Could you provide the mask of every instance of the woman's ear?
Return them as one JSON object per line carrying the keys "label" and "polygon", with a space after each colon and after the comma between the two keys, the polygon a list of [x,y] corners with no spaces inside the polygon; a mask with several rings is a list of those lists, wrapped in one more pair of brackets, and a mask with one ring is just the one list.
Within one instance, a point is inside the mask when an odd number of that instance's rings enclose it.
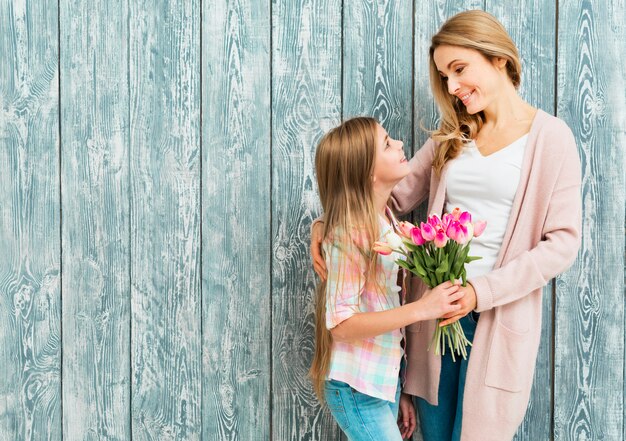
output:
{"label": "woman's ear", "polygon": [[507,59],[505,58],[498,57],[494,59],[494,65],[499,69],[506,69]]}

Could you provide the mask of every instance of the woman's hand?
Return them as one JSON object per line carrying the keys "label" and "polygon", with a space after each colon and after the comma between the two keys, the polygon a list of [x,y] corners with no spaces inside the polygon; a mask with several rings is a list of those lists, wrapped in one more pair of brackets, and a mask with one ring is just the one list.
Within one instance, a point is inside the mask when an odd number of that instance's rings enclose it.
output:
{"label": "woman's hand", "polygon": [[410,395],[402,393],[400,399],[398,417],[397,423],[403,439],[407,439],[411,437],[416,427],[416,412]]}
{"label": "woman's hand", "polygon": [[454,323],[475,309],[477,305],[477,300],[476,293],[472,285],[468,282],[466,287],[460,287],[459,292],[465,293],[464,294],[457,303],[461,307],[455,312],[451,312],[440,316],[446,320],[441,321],[440,326],[445,326]]}
{"label": "woman's hand", "polygon": [[312,226],[311,239],[310,250],[313,262],[314,270],[322,280],[325,281],[327,277],[327,270],[322,250],[323,230],[323,222],[317,222]]}
{"label": "woman's hand", "polygon": [[459,314],[461,306],[458,302],[463,296],[464,292],[460,290],[459,284],[447,281],[432,289],[428,289],[420,299],[414,303],[419,310],[419,315],[421,320],[429,320],[439,318],[445,316],[446,314],[453,315]]}

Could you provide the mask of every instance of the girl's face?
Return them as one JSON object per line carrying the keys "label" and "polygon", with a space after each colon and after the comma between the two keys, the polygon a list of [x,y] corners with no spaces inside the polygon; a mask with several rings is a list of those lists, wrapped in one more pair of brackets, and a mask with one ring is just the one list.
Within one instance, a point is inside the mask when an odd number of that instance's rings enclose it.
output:
{"label": "girl's face", "polygon": [[381,184],[395,184],[403,178],[409,173],[409,167],[403,149],[403,142],[391,138],[383,127],[378,124],[376,131],[376,152],[373,177],[375,182]]}
{"label": "girl's face", "polygon": [[456,96],[466,107],[468,114],[474,114],[484,110],[500,96],[507,81],[511,83],[506,71],[506,60],[501,58],[490,61],[479,52],[475,50],[456,46],[442,45],[434,49],[433,59],[442,78],[447,87],[450,94]]}

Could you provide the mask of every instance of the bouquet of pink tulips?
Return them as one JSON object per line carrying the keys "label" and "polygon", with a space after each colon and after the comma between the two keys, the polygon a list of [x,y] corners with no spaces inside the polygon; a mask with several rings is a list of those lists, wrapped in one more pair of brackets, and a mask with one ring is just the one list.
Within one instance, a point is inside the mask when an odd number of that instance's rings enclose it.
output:
{"label": "bouquet of pink tulips", "polygon": [[[388,255],[392,252],[397,252],[405,256],[405,259],[397,259],[397,263],[419,277],[431,288],[448,280],[453,283],[461,279],[463,287],[467,284],[465,264],[481,258],[468,255],[471,238],[480,236],[486,226],[485,220],[472,223],[471,214],[456,208],[452,213],[444,214],[441,219],[436,215],[429,216],[426,223],[421,223],[419,227],[407,222],[400,222],[400,235],[391,232],[386,236],[387,242],[375,242],[373,249],[380,254]],[[455,362],[455,353],[466,359],[467,355],[466,346],[471,344],[466,338],[460,323],[457,321],[444,327],[437,326],[430,348],[434,343],[436,355],[445,354],[447,345]]]}

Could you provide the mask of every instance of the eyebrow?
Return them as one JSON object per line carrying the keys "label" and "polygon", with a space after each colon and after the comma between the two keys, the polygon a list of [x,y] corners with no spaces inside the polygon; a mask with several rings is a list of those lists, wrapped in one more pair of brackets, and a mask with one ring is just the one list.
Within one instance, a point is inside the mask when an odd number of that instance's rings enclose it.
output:
{"label": "eyebrow", "polygon": [[[460,61],[462,60],[456,59],[452,60],[447,66],[447,69],[450,69],[451,65],[456,62]],[[438,72],[442,75],[444,75],[442,71],[439,70]]]}

